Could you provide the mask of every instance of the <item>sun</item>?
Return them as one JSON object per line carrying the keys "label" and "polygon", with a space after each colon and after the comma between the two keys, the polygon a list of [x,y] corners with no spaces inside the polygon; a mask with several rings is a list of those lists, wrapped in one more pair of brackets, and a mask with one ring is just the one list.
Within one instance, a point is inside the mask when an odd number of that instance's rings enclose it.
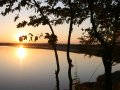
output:
{"label": "sun", "polygon": [[26,55],[25,50],[21,44],[20,48],[17,49],[17,55],[19,58],[21,63],[23,60],[23,59],[25,56]]}

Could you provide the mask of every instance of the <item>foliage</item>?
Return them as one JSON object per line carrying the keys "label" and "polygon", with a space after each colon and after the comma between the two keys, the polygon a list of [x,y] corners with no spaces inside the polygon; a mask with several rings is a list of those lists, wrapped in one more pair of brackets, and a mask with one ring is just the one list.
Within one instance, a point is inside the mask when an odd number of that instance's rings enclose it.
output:
{"label": "foliage", "polygon": [[[114,0],[108,0],[110,1],[104,0],[105,1],[101,0],[73,0],[71,4],[72,12],[74,18],[73,23],[76,25],[80,25],[85,19],[90,17],[90,12],[89,7],[90,9],[90,4],[92,4],[92,12],[94,16],[93,18],[94,20],[96,30],[93,30],[93,27],[90,27],[86,29],[82,29],[83,31],[88,32],[88,36],[84,36],[86,37],[90,37],[87,42],[90,40],[90,42],[95,42],[96,40],[96,36],[100,38],[97,40],[101,43],[105,42],[108,45],[112,45],[116,42],[114,41],[120,42],[117,40],[116,39],[120,37],[120,15],[120,1]],[[10,13],[16,12],[16,11],[20,12],[23,8],[26,8],[28,10],[35,8],[35,14],[29,16],[29,21],[24,20],[17,25],[18,28],[23,27],[24,27],[27,25],[31,25],[35,27],[39,26],[40,24],[45,25],[49,22],[54,25],[63,24],[64,22],[69,23],[71,19],[70,14],[70,8],[68,2],[70,0],[46,0],[48,1],[40,0],[18,0],[1,0],[0,3],[0,7],[6,7],[4,8],[1,14],[4,16]],[[16,21],[18,18],[19,20],[19,12],[15,17],[14,21]],[[38,4],[42,11],[39,10],[36,5],[36,1]],[[63,7],[57,4],[61,2],[63,6]],[[44,15],[44,16],[40,13],[41,11]],[[82,37],[81,37],[82,39],[84,38]]]}
{"label": "foliage", "polygon": [[46,34],[44,38],[47,39],[48,39],[48,43],[51,45],[56,44],[58,40],[56,35],[51,34],[47,33],[44,34]]}
{"label": "foliage", "polygon": [[[93,17],[91,21],[91,23],[94,23],[93,27],[90,27],[86,29],[82,29],[83,31],[88,33],[88,37],[93,38],[91,39],[96,38],[92,41],[95,42],[96,40],[96,39],[103,45],[104,42],[107,46],[113,46],[117,41],[117,43],[120,42],[120,40],[118,40],[120,36],[120,24],[119,26],[120,22],[120,1],[118,0],[119,1],[113,0],[108,0],[110,1],[104,0],[105,1],[101,0],[92,0],[90,3],[88,0],[88,4],[89,8],[93,9],[89,12],[91,13],[92,10]],[[89,39],[90,41],[92,40],[90,39]]]}
{"label": "foliage", "polygon": [[92,25],[92,28],[90,29],[95,38],[98,40],[103,47],[102,59],[105,70],[105,90],[112,90],[112,79],[111,81],[112,64],[113,64],[115,60],[114,59],[113,52],[115,48],[115,47],[117,44],[116,42],[119,37],[120,33],[120,11],[119,13],[120,9],[120,1],[118,0],[90,0],[92,1],[86,0],[88,1],[88,5],[90,13],[90,17]]}
{"label": "foliage", "polygon": [[[69,23],[71,19],[70,14],[70,9],[68,4],[68,0],[46,0],[48,1],[40,0],[4,0],[0,1],[0,7],[5,7],[5,10],[4,8],[1,14],[4,16],[10,13],[19,12],[21,12],[21,11],[24,7],[26,10],[30,10],[34,9],[35,12],[34,15],[30,15],[29,17],[29,21],[25,20],[21,22],[17,25],[18,28],[23,27],[25,27],[27,25],[31,25],[35,27],[36,27],[41,24],[44,25],[48,24],[49,21],[52,25],[57,25],[65,23],[63,22]],[[72,5],[73,12],[72,12],[75,18],[74,17],[74,22],[72,22],[76,25],[78,25],[82,23],[88,16],[88,11],[86,6],[85,8],[86,4],[84,1],[85,0],[73,0],[75,1],[71,3]],[[20,17],[19,13],[15,16],[14,22],[15,21],[20,18]],[[60,1],[62,3],[63,7],[59,5]],[[41,8],[39,9],[38,7],[39,7]],[[43,13],[44,15],[44,16],[42,15]],[[35,4],[37,3],[37,5]],[[36,6],[38,5],[40,6]]]}
{"label": "foliage", "polygon": [[39,35],[40,34],[34,35],[31,33],[27,34],[29,35],[23,35],[19,37],[19,41],[22,42],[29,39],[29,41],[33,41],[34,38],[34,42],[35,42],[42,37],[43,37],[43,33],[42,33]]}
{"label": "foliage", "polygon": [[40,34],[34,35],[31,33],[27,34],[29,35],[23,35],[19,37],[19,41],[22,42],[26,40],[33,41],[34,38],[34,42],[35,42],[41,38],[42,37],[45,37],[43,38],[48,39],[48,43],[51,45],[56,44],[58,40],[56,35],[51,34],[47,33],[45,33],[45,36],[43,36],[43,33],[42,33],[39,35]]}

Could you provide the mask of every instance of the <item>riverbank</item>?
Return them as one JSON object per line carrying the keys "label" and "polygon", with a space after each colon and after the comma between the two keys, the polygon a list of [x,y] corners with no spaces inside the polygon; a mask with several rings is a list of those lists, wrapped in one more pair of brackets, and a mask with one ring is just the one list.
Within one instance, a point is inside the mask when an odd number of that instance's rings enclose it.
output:
{"label": "riverbank", "polygon": [[[53,49],[52,46],[46,43],[0,43],[0,46],[13,46],[18,47],[22,45],[24,48],[30,48],[43,49],[51,49],[52,50]],[[71,44],[70,48],[70,52],[75,52],[76,53],[80,52],[80,48],[79,44]],[[62,51],[66,51],[67,49],[67,44],[57,44],[57,50]]]}
{"label": "riverbank", "polygon": [[[77,53],[81,53],[92,56],[92,55],[96,56],[101,57],[102,51],[102,47],[99,45],[85,45],[75,44],[71,44],[70,47],[70,52]],[[52,46],[46,43],[0,43],[0,46],[11,46],[18,47],[22,45],[24,48],[28,48],[43,49],[47,49],[52,50],[53,49]],[[57,44],[57,50],[60,51],[67,51],[67,44]],[[114,53],[115,55],[116,56],[120,57],[119,55],[120,53],[120,46],[117,46],[114,52],[116,53]]]}

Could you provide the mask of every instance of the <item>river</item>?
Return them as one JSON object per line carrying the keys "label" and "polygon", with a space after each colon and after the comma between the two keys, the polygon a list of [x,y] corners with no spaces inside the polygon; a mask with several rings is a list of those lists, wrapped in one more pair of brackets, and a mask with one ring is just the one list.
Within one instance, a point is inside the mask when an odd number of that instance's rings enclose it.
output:
{"label": "river", "polygon": [[[24,48],[23,46],[15,47],[5,46],[1,46],[0,49],[0,90],[54,90],[56,85],[55,73],[56,65],[55,58],[53,50],[41,49]],[[90,57],[89,55],[80,54],[76,53],[70,53],[72,61],[74,66],[72,69],[72,73],[73,79],[75,76],[75,72],[77,72],[81,83],[84,82],[91,81],[96,81],[96,77],[104,73],[104,69],[102,63],[101,57],[98,57],[94,56]],[[58,51],[59,58],[60,62],[60,72],[59,76],[60,82],[60,89],[63,90],[68,89],[69,82],[67,73],[68,67],[66,55],[66,52],[60,51]],[[117,65],[113,67],[113,71],[120,70],[120,65]],[[94,74],[95,69],[96,71]]]}

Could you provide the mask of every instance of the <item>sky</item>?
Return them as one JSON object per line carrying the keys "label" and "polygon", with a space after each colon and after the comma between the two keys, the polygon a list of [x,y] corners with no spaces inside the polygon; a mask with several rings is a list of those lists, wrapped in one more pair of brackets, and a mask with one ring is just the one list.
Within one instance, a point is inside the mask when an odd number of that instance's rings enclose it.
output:
{"label": "sky", "polygon": [[[27,18],[33,13],[35,12],[30,11],[28,12],[23,10],[20,15],[21,15],[20,19],[16,22],[14,22],[14,18],[16,13],[11,14],[4,16],[3,17],[0,13],[0,42],[11,42],[9,43],[19,42],[19,36],[24,35],[22,34],[27,35],[29,33],[31,33],[35,35],[42,33],[43,33],[44,36],[46,32],[47,33],[51,33],[50,29],[47,25],[43,26],[44,25],[40,25],[37,27],[27,26],[23,28],[16,28],[16,26],[18,23],[18,22]],[[53,30],[54,28],[55,33],[58,37],[58,43],[67,43],[68,36],[69,24],[65,24],[61,25],[53,26]],[[79,40],[77,38],[81,36],[82,34],[81,28],[84,28],[90,26],[90,24],[89,20],[86,20],[86,21],[82,23],[79,27],[77,26],[78,25],[74,26],[71,39],[71,43],[75,44],[79,44]],[[47,43],[47,39],[46,41],[43,37],[36,42],[38,43]],[[26,41],[29,42],[29,41],[30,40]]]}

